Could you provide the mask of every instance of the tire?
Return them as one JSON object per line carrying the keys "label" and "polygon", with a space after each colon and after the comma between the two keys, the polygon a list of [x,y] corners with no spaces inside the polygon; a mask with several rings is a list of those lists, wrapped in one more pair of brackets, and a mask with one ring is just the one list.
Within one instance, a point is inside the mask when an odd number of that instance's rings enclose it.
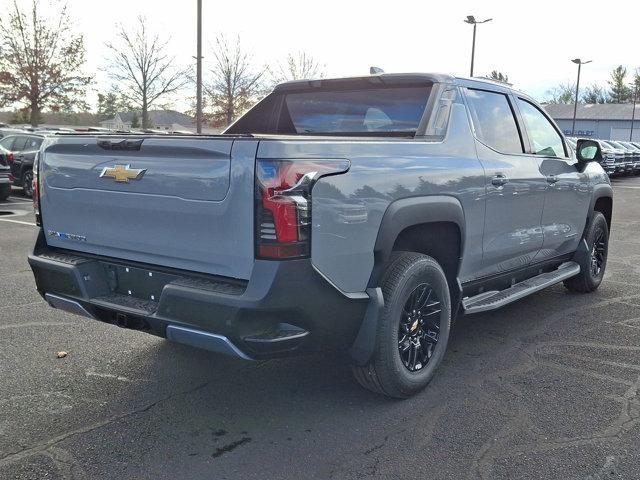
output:
{"label": "tire", "polygon": [[8,185],[0,187],[0,201],[6,201],[9,197],[11,193],[11,185]]}
{"label": "tire", "polygon": [[[374,351],[368,365],[352,367],[356,379],[366,389],[392,398],[408,398],[423,389],[431,380],[445,353],[451,327],[451,312],[450,293],[445,275],[440,265],[432,258],[426,255],[410,252],[397,252],[392,256],[381,283],[385,305],[379,322]],[[422,313],[411,308],[417,306]]]}
{"label": "tire", "polygon": [[31,169],[30,169],[23,172],[21,184],[23,189],[23,192],[26,197],[32,198],[33,194],[32,179],[33,181],[33,173]]}
{"label": "tire", "polygon": [[579,262],[581,269],[579,274],[564,281],[564,285],[570,292],[585,293],[595,291],[601,283],[604,276],[608,254],[609,234],[608,225],[606,220],[602,213],[595,212],[587,228],[583,237],[587,244],[588,248],[588,255],[584,255]]}

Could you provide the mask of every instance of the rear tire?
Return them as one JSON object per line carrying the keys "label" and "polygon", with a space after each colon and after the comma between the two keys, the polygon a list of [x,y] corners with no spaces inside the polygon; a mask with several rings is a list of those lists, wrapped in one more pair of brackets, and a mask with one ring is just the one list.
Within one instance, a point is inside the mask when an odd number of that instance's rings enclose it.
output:
{"label": "rear tire", "polygon": [[596,211],[593,216],[587,228],[583,237],[587,244],[589,254],[584,256],[579,262],[581,269],[579,274],[564,281],[564,285],[570,292],[585,293],[595,291],[601,283],[605,272],[606,264],[608,253],[609,235],[608,224],[603,214]]}
{"label": "rear tire", "polygon": [[376,393],[396,398],[407,398],[425,388],[432,378],[444,355],[448,342],[451,325],[451,313],[450,294],[446,277],[440,265],[432,258],[426,255],[410,252],[397,252],[392,256],[381,283],[385,306],[379,322],[374,352],[367,366],[352,366],[356,379],[363,387]]}
{"label": "rear tire", "polygon": [[32,187],[33,174],[32,170],[26,170],[22,176],[22,186],[24,195],[29,198],[32,198],[33,194],[33,185]]}
{"label": "rear tire", "polygon": [[9,197],[11,193],[11,185],[6,185],[1,187],[0,188],[0,201],[6,201]]}

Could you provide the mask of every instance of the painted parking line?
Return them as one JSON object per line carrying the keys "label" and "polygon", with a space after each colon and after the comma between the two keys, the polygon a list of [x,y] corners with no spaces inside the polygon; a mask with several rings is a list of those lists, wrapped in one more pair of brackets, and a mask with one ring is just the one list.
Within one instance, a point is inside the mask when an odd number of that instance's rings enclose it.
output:
{"label": "painted parking line", "polygon": [[617,185],[613,184],[614,188],[619,188],[636,189],[640,189],[640,186],[629,186]]}
{"label": "painted parking line", "polygon": [[32,226],[36,227],[37,225],[34,223],[17,220],[10,219],[0,218],[0,222],[6,222],[20,224],[25,225]]}

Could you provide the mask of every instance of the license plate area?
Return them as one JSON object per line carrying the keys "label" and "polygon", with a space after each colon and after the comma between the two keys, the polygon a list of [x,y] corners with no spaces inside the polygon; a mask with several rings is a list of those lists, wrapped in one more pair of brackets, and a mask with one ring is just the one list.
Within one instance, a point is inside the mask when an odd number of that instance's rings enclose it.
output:
{"label": "license plate area", "polygon": [[178,276],[166,273],[135,267],[106,263],[102,263],[105,270],[107,280],[111,293],[123,295],[154,302],[158,301],[165,285],[179,278]]}

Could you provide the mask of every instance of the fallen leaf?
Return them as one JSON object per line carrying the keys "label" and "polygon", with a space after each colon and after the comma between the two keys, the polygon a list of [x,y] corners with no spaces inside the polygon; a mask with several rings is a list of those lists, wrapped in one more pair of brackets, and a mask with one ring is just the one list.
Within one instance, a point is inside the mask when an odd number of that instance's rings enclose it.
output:
{"label": "fallen leaf", "polygon": [[64,351],[60,351],[56,353],[57,358],[63,358],[67,356],[68,354],[68,352]]}

